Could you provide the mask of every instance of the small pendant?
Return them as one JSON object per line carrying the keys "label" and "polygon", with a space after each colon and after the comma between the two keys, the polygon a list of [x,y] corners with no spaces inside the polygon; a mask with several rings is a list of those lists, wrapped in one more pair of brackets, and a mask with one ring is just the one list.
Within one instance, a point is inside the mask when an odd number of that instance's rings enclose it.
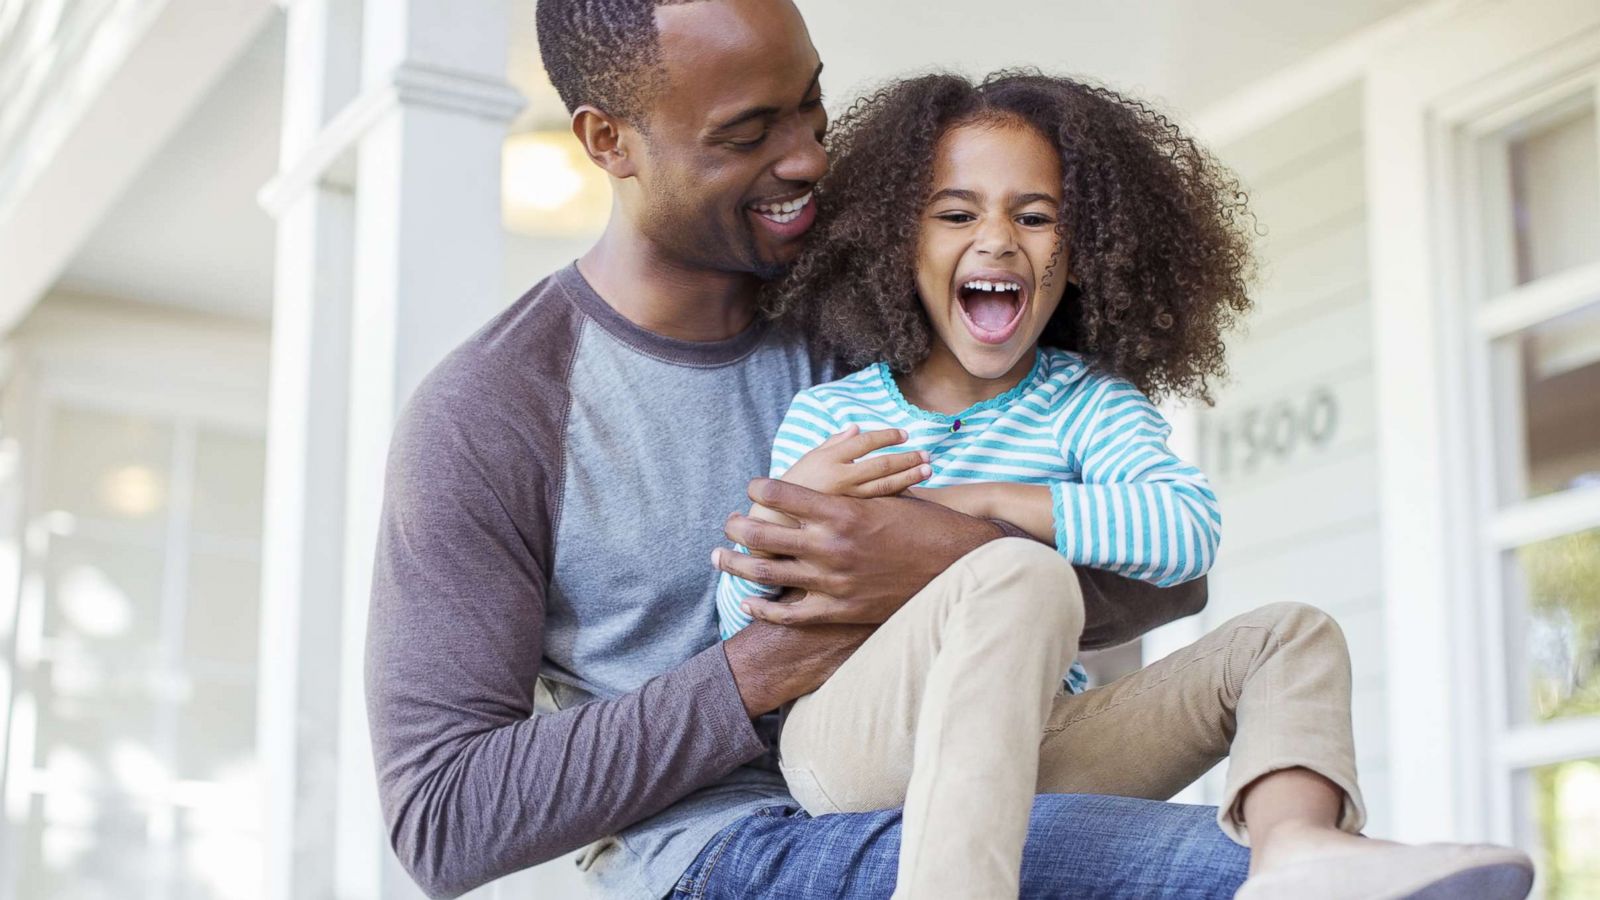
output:
{"label": "small pendant", "polygon": [[950,426],[950,430],[952,433],[959,432],[962,426],[962,423],[960,419],[955,419]]}

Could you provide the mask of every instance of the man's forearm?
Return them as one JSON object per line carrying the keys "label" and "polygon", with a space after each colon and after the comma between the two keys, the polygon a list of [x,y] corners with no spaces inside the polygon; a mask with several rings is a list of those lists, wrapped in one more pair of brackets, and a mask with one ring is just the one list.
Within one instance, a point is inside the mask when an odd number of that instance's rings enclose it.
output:
{"label": "man's forearm", "polygon": [[747,713],[752,719],[818,688],[875,630],[875,625],[824,625],[800,627],[782,626],[756,621],[725,642],[723,648]]}
{"label": "man's forearm", "polygon": [[496,878],[558,856],[654,814],[694,790],[761,755],[765,749],[741,705],[720,647],[714,646],[628,694],[524,718],[521,697],[503,696],[491,677],[500,659],[494,654],[458,654],[448,659],[461,673],[451,684],[491,686],[478,693],[439,694],[442,679],[413,667],[441,657],[415,653],[415,636],[402,643],[379,639],[369,660],[368,694],[381,796],[397,856],[430,897],[453,897]]}
{"label": "man's forearm", "polygon": [[[1079,647],[1086,650],[1101,649],[1127,643],[1157,627],[1199,612],[1205,607],[1208,597],[1207,579],[1203,577],[1171,587],[1160,587],[1103,570],[1084,567],[1075,567],[1084,599],[1085,611],[1085,627]],[[1028,533],[1019,527],[1003,520],[991,520],[1007,536],[1029,538]]]}
{"label": "man's forearm", "polygon": [[1127,643],[1157,627],[1199,612],[1205,607],[1208,596],[1207,579],[1203,577],[1170,587],[1161,587],[1098,569],[1078,567],[1077,572],[1084,599],[1086,625],[1080,641],[1081,650],[1101,649]]}

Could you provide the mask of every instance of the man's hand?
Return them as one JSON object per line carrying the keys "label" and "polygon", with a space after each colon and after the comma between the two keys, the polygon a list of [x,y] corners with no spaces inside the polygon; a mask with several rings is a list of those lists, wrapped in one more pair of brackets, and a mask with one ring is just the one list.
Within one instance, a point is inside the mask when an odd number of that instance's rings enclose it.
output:
{"label": "man's hand", "polygon": [[751,481],[748,493],[753,502],[785,514],[799,524],[792,527],[735,514],[724,525],[729,539],[777,558],[759,558],[721,549],[714,554],[718,568],[758,583],[801,588],[806,593],[794,602],[750,600],[747,606],[752,617],[783,625],[880,624],[949,565],[979,546],[1004,534],[995,523],[967,516],[938,505],[906,497],[863,499],[825,495],[794,484],[762,478]]}

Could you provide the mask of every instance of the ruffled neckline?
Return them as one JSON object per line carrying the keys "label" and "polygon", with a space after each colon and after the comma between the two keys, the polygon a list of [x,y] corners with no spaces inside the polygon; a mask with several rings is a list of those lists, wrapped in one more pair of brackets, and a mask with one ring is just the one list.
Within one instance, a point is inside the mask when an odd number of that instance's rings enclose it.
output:
{"label": "ruffled neckline", "polygon": [[994,397],[975,404],[955,414],[945,414],[925,410],[905,399],[888,365],[881,361],[875,364],[879,378],[892,401],[902,410],[914,418],[944,424],[950,424],[988,410],[1008,406],[1038,385],[1044,379],[1045,355],[1042,348],[1036,348],[1032,367],[1016,386]]}

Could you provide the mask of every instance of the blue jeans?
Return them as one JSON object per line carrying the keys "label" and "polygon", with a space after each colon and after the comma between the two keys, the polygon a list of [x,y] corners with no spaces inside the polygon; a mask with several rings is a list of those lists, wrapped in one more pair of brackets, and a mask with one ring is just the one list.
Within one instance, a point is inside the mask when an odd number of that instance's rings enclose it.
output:
{"label": "blue jeans", "polygon": [[[1041,794],[1035,799],[1022,863],[1021,896],[1027,898],[1230,898],[1246,876],[1250,852],[1224,835],[1216,824],[1216,808],[1120,797],[1073,794]],[[895,884],[900,838],[900,810],[810,816],[794,807],[772,806],[740,820],[716,834],[681,878],[672,898],[782,898],[786,900],[861,900],[890,897]]]}

